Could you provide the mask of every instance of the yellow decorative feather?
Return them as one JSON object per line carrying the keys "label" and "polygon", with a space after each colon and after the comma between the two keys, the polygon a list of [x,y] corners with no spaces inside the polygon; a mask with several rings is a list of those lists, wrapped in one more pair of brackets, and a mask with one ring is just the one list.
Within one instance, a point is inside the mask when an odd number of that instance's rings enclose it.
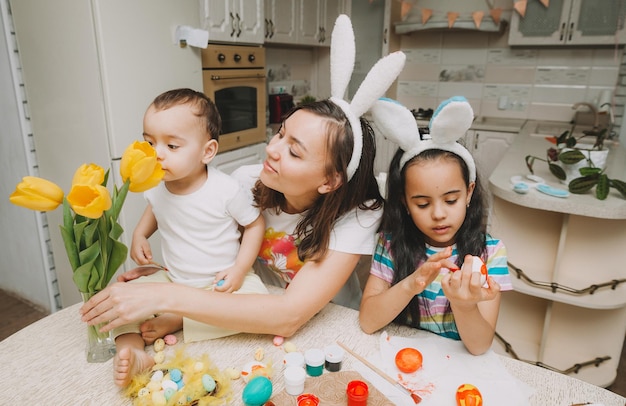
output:
{"label": "yellow decorative feather", "polygon": [[[152,406],[156,404],[151,393],[146,396],[139,396],[139,391],[147,386],[153,373],[158,370],[162,370],[165,378],[169,378],[169,371],[176,369],[181,370],[185,385],[173,394],[171,398],[165,403],[159,403],[167,406],[174,405],[193,405],[201,406],[220,405],[232,403],[232,392],[230,380],[225,374],[212,364],[207,353],[198,358],[193,358],[186,355],[183,348],[179,348],[175,353],[173,358],[155,366],[149,371],[136,375],[125,390],[125,395],[133,399],[134,406]],[[210,394],[203,388],[202,377],[205,373],[209,375],[216,381],[216,389]]]}

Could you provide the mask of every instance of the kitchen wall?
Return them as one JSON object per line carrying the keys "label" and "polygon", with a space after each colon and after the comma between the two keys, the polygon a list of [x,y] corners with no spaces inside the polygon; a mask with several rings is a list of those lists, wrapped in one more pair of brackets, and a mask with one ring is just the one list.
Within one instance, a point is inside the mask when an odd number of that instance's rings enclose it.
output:
{"label": "kitchen wall", "polygon": [[[468,98],[477,115],[544,120],[568,121],[573,118],[572,104],[576,102],[597,102],[601,91],[608,91],[613,94],[617,83],[624,49],[615,47],[521,48],[512,48],[507,45],[508,31],[501,34],[467,31],[420,31],[401,36],[401,48],[407,55],[407,64],[399,79],[397,99],[410,108],[435,108],[439,102],[453,95],[462,95]],[[624,102],[614,95],[611,99],[613,105]]]}

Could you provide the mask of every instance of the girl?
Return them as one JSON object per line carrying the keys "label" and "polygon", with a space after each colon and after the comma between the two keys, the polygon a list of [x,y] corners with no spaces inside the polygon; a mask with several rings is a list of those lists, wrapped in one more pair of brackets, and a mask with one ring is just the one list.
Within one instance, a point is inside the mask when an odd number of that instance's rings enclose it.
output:
{"label": "girl", "polygon": [[[372,110],[374,121],[386,136],[400,145],[390,165],[387,199],[371,269],[360,306],[360,325],[365,332],[372,333],[393,321],[428,330],[445,337],[461,340],[471,354],[482,354],[490,348],[495,332],[501,291],[512,289],[508,272],[505,247],[502,242],[486,234],[483,224],[485,210],[482,191],[471,154],[456,141],[472,125],[473,111],[464,98],[456,97],[443,102],[436,111],[430,125],[432,139],[421,141],[412,114],[406,108],[387,100],[380,100]],[[478,259],[471,256],[479,256],[487,266],[489,274],[486,285],[482,286],[480,273],[472,273],[472,262]]]}

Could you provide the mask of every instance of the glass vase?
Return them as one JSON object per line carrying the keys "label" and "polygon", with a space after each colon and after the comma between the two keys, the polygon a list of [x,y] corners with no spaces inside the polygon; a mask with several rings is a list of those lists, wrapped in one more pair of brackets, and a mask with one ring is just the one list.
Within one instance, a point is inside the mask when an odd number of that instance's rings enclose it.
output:
{"label": "glass vase", "polygon": [[[105,362],[113,357],[116,352],[115,342],[112,336],[111,332],[102,333],[98,330],[107,323],[101,323],[94,325],[87,325],[87,346],[86,348],[87,362],[92,363],[98,363]],[[80,292],[84,303],[87,301],[98,292],[88,292],[90,293]]]}

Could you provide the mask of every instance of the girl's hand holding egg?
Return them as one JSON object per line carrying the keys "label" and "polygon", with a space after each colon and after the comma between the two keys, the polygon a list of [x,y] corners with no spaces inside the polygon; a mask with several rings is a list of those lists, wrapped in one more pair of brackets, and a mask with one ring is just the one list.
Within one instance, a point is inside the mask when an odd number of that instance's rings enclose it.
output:
{"label": "girl's hand holding egg", "polygon": [[481,286],[484,286],[487,280],[488,272],[486,265],[484,263],[480,257],[474,256],[472,258],[472,272],[480,273],[481,277]]}

